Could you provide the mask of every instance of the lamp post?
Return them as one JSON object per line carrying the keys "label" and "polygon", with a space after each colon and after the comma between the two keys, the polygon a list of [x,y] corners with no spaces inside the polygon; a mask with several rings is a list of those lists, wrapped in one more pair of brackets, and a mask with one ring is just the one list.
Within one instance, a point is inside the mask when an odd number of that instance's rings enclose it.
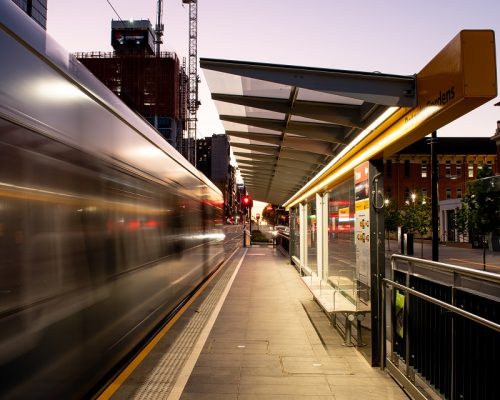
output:
{"label": "lamp post", "polygon": [[437,131],[433,131],[431,137],[431,197],[432,231],[432,261],[439,261],[439,238],[438,231],[439,227],[438,222],[439,215],[438,214],[438,172],[437,149]]}

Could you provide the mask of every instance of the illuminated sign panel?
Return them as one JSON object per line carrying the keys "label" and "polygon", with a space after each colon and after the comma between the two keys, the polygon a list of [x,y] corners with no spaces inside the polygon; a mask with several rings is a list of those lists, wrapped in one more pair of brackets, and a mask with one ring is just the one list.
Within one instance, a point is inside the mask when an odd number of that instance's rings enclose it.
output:
{"label": "illuminated sign panel", "polygon": [[494,32],[490,30],[475,31],[471,30],[463,30],[429,62],[417,75],[417,107],[411,110],[388,131],[399,131],[399,140],[391,142],[384,149],[384,156],[389,156],[428,134],[467,113],[480,105],[497,96],[497,88]]}

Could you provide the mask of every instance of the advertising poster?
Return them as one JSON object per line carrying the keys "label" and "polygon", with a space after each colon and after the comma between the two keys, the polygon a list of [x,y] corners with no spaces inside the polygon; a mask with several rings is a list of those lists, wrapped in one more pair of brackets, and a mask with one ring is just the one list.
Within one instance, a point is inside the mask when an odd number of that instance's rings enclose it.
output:
{"label": "advertising poster", "polygon": [[354,169],[355,199],[355,234],[356,256],[356,262],[358,277],[359,281],[368,286],[370,285],[369,279],[370,259],[370,221],[369,206],[370,202],[369,191],[369,163],[365,162]]}

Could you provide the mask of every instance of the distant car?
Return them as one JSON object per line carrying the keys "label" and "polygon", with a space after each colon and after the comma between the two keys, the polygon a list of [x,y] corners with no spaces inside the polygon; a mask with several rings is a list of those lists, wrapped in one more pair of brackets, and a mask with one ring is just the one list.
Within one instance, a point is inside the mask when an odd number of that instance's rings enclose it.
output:
{"label": "distant car", "polygon": [[288,236],[289,232],[289,227],[287,226],[281,225],[277,225],[274,227],[273,236],[277,236],[280,233],[287,234]]}

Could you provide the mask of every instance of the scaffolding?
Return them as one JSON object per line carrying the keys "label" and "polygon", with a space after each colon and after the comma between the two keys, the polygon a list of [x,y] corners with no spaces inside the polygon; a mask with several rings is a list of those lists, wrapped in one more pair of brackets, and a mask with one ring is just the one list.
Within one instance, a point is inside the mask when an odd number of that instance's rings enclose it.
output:
{"label": "scaffolding", "polygon": [[186,159],[196,166],[196,142],[197,120],[197,110],[200,104],[198,98],[198,88],[199,78],[197,72],[197,17],[197,0],[183,0],[183,4],[189,4],[189,70],[188,74],[189,78],[189,99],[188,103],[189,117],[187,121],[188,125],[187,136],[187,142],[188,150]]}
{"label": "scaffolding", "polygon": [[123,100],[125,104],[148,120],[159,131],[162,136],[181,152],[183,129],[185,129],[186,107],[186,88],[182,81],[186,79],[186,72],[181,68],[177,54],[170,52],[162,52],[156,55],[141,54],[119,55],[109,52],[88,52],[74,54],[98,79]]}

